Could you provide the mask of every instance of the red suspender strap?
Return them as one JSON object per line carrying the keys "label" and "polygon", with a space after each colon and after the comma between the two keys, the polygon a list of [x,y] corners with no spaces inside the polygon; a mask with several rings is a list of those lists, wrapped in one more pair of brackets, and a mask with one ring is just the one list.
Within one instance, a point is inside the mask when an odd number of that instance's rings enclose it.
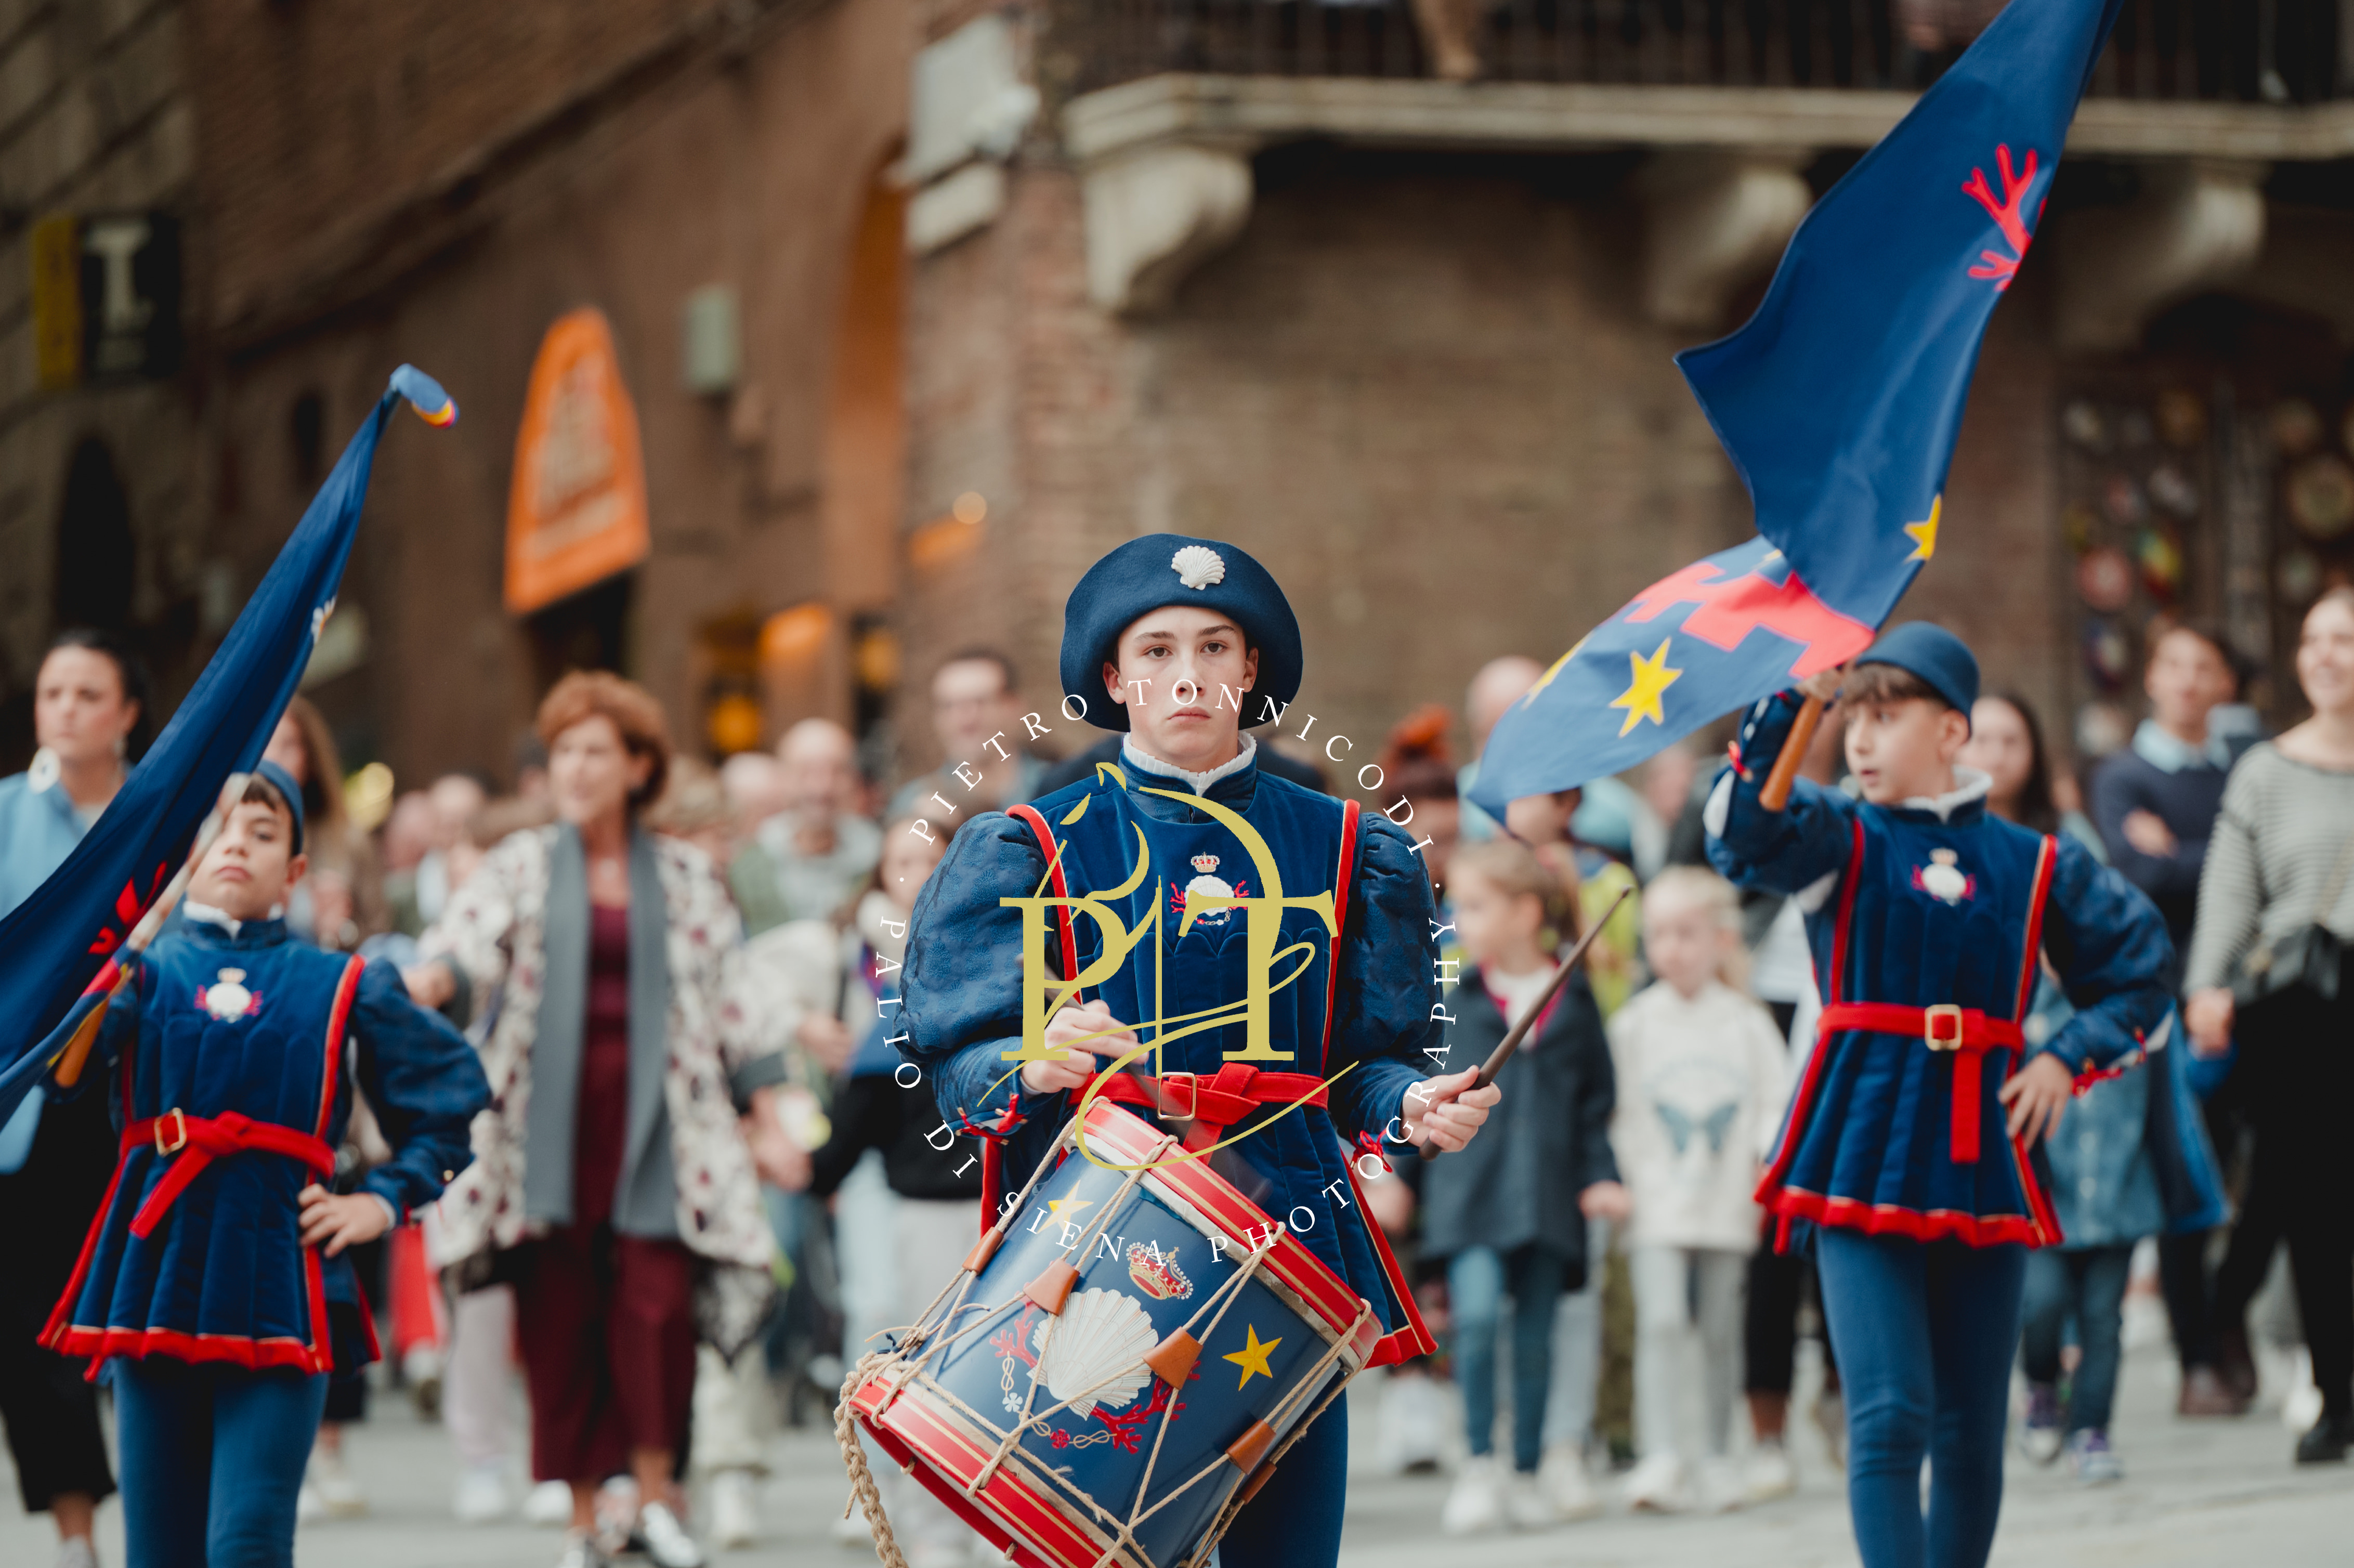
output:
{"label": "red suspender strap", "polygon": [[[980,1229],[985,1234],[996,1222],[1004,1196],[1002,1142],[998,1137],[982,1138],[982,1186]],[[1053,832],[1041,813],[1026,803],[1011,806],[1007,814],[1024,823],[1035,837],[1046,863],[1048,883],[1057,898],[1068,897],[1067,883]],[[1055,911],[1065,976],[1076,976],[1078,970],[1075,929],[1068,908]]]}
{"label": "red suspender strap", "polygon": [[1838,916],[1835,922],[1830,994],[1825,1001],[1827,1004],[1845,1000],[1854,906],[1863,874],[1866,840],[1861,817],[1853,822],[1850,856],[1845,872]]}
{"label": "red suspender strap", "polygon": [[[2050,887],[2056,864],[2057,838],[2045,834],[2039,852],[2029,908],[2015,1019],[2023,1024],[2033,998],[2041,948],[2041,932]],[[2041,1245],[2058,1245],[2063,1238],[2058,1217],[2036,1174],[2026,1150],[2014,1139],[2010,1143],[2014,1168]],[[2013,1062],[2013,1071],[2024,1063]]]}
{"label": "red suspender strap", "polygon": [[1344,801],[1341,837],[1335,876],[1334,908],[1334,931],[1328,947],[1328,995],[1320,1054],[1319,1071],[1329,1060],[1333,1015],[1337,999],[1337,975],[1352,880],[1361,810],[1359,801]]}
{"label": "red suspender strap", "polygon": [[[348,961],[335,991],[323,1047],[323,1083],[314,1138],[323,1146],[331,1121],[339,1083],[346,1028],[366,960],[355,955]],[[323,1284],[323,1270],[317,1248],[304,1248],[303,1253],[313,1329],[313,1351],[317,1371],[330,1371],[334,1361]],[[374,1327],[364,1292],[360,1303],[363,1329],[371,1354],[376,1350]],[[333,1176],[333,1156],[330,1152],[329,1167],[322,1180]]]}

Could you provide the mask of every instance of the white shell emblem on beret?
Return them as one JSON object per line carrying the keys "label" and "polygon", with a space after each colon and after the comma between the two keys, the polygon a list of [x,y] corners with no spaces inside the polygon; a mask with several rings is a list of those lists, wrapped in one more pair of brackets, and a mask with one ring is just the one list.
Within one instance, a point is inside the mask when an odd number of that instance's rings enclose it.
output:
{"label": "white shell emblem on beret", "polygon": [[1195,545],[1182,547],[1172,556],[1172,565],[1184,586],[1198,590],[1224,580],[1225,567],[1223,558],[1214,550],[1203,546]]}

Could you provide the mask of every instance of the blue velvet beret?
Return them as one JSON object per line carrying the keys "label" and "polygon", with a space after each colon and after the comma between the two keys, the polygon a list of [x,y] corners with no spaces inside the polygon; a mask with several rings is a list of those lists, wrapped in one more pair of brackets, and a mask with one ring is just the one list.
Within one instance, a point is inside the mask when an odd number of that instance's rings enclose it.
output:
{"label": "blue velvet beret", "polygon": [[1915,620],[1886,631],[1856,662],[1888,664],[1905,670],[1921,679],[1967,719],[1979,693],[1980,676],[1978,662],[1966,643],[1955,634],[1934,623]]}
{"label": "blue velvet beret", "polygon": [[258,763],[254,771],[257,778],[270,787],[284,804],[290,815],[292,831],[291,853],[301,853],[303,849],[305,828],[302,789],[286,768],[278,763],[265,758]]}
{"label": "blue velvet beret", "polygon": [[1105,662],[1114,662],[1119,637],[1138,619],[1168,604],[1214,609],[1233,618],[1258,655],[1257,672],[1243,725],[1248,728],[1266,709],[1259,698],[1272,698],[1278,711],[1295,697],[1302,678],[1303,659],[1299,624],[1284,593],[1264,567],[1231,543],[1161,533],[1134,538],[1101,557],[1079,580],[1067,599],[1059,671],[1064,692],[1085,699],[1087,722],[1115,732],[1129,729],[1128,708],[1108,699],[1100,673]]}

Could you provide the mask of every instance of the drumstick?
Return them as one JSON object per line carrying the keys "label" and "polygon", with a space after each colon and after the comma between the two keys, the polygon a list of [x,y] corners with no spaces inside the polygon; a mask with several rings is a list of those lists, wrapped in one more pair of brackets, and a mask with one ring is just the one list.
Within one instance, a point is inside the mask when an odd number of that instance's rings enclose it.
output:
{"label": "drumstick", "polygon": [[1824,702],[1811,695],[1803,700],[1776,760],[1759,793],[1759,804],[1767,810],[1777,811],[1784,810],[1824,711]]}
{"label": "drumstick", "polygon": [[[1484,1062],[1470,1089],[1488,1087],[1567,980],[1619,906],[1635,892],[1633,885],[1624,885],[1558,968],[1554,976],[1519,1022],[1509,1029],[1506,1035]],[[1436,1147],[1426,1142],[1420,1147],[1423,1159],[1436,1158]]]}

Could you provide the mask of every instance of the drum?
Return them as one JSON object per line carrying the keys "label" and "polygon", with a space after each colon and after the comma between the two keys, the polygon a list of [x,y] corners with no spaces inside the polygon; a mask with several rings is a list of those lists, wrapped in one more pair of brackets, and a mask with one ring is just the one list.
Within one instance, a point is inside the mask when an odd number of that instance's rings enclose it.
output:
{"label": "drum", "polygon": [[1201,1568],[1237,1510],[1262,1486],[1288,1448],[1366,1363],[1383,1330],[1373,1309],[1292,1235],[1197,1159],[1140,1173],[1103,1169],[1082,1155],[1078,1140],[1107,1164],[1139,1165],[1178,1153],[1178,1142],[1118,1106],[1100,1099],[1075,1124],[922,1319],[860,1363],[845,1393],[845,1406],[876,1444],[989,1540],[1031,1568]]}

